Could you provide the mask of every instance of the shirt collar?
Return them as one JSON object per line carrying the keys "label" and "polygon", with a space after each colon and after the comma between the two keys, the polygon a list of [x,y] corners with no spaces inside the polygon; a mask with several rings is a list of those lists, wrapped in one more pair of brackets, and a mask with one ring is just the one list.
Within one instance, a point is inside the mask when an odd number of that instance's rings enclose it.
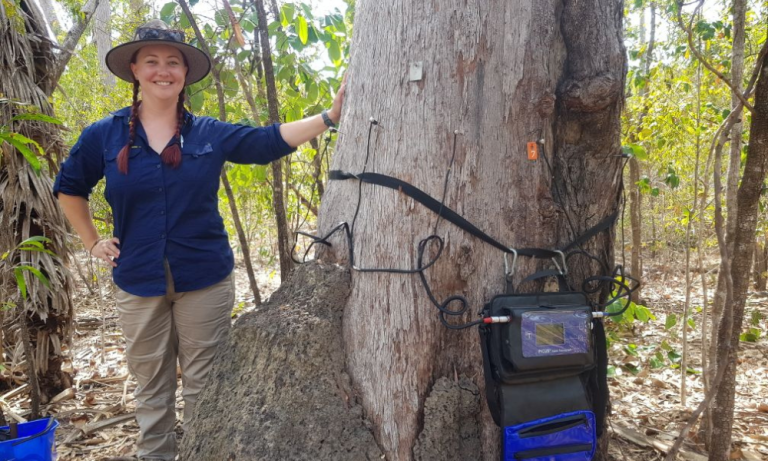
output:
{"label": "shirt collar", "polygon": [[[123,118],[124,122],[122,123],[128,124],[130,120],[131,110],[131,105],[123,108],[116,111],[109,113],[115,117]],[[185,109],[184,111],[185,125],[193,124],[195,116]]]}

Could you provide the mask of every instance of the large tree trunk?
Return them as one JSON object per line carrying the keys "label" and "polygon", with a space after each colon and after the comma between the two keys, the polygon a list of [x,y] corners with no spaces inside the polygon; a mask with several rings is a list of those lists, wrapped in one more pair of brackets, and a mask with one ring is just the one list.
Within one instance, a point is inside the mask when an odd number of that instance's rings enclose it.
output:
{"label": "large tree trunk", "polygon": [[[342,131],[332,168],[358,173],[363,167],[370,116],[379,121],[373,130],[368,170],[399,177],[439,199],[452,154],[454,131],[458,131],[455,163],[449,180],[446,204],[495,237],[512,247],[561,247],[617,209],[621,180],[619,121],[626,67],[621,31],[623,4],[614,0],[558,1],[453,0],[441,2],[360,0],[356,6],[354,45]],[[442,326],[416,275],[372,274],[352,271],[351,290],[344,303],[342,340],[346,370],[353,385],[348,405],[360,404],[382,452],[391,460],[430,459],[498,459],[499,433],[482,401],[483,377],[476,330],[451,331]],[[299,412],[305,425],[324,432],[322,415],[305,405],[281,406],[269,395],[242,391],[252,380],[231,378],[261,373],[260,363],[266,356],[278,361],[302,352],[301,337],[292,348],[257,347],[238,357],[230,352],[258,340],[258,329],[246,332],[253,320],[239,322],[228,344],[223,347],[192,427],[182,451],[195,459],[247,459],[255,453],[278,453],[274,446],[298,444],[290,423]],[[413,268],[419,240],[432,233],[435,216],[397,191],[362,185],[362,202],[355,230],[355,263],[360,267]],[[446,240],[445,252],[425,274],[439,300],[456,293],[468,297],[471,307],[464,320],[474,320],[482,304],[504,289],[502,253],[444,222],[436,230]],[[326,188],[318,227],[326,232],[339,221],[352,221],[359,184],[333,181]],[[608,265],[613,261],[613,232],[604,232],[582,246]],[[578,287],[585,276],[601,272],[596,262],[575,257],[569,266],[571,282]],[[253,407],[273,415],[252,429],[243,415],[231,409]],[[347,262],[345,239],[336,235],[333,248],[320,256],[329,261]],[[251,431],[250,448],[233,447],[226,453],[205,447],[230,447],[225,440],[244,437]],[[527,161],[526,142],[545,140],[538,161]],[[303,315],[305,302],[280,298],[281,309]],[[309,454],[294,459],[359,459],[337,452],[335,457]],[[536,267],[530,261],[520,261],[517,281]],[[424,75],[409,77],[411,65],[421,64]],[[234,387],[235,397],[225,394],[223,382]],[[296,384],[278,380],[288,393]],[[435,408],[453,411],[449,417]],[[211,432],[213,418],[219,430]]]}
{"label": "large tree trunk", "polygon": [[[621,33],[622,2],[609,1],[527,2],[483,1],[433,4],[403,0],[389,4],[361,1],[357,6],[348,101],[343,118],[345,126],[332,167],[358,173],[362,167],[369,116],[379,121],[372,137],[370,170],[405,180],[439,198],[451,156],[453,130],[459,130],[455,160],[445,203],[511,247],[556,247],[573,239],[562,211],[569,213],[578,234],[616,209],[620,182],[619,115],[625,66]],[[443,327],[416,276],[353,273],[353,289],[345,311],[344,335],[349,371],[367,414],[372,419],[380,445],[392,459],[409,459],[423,425],[424,401],[440,376],[471,375],[482,386],[479,349],[475,330],[450,331]],[[430,234],[435,217],[397,192],[364,185],[356,230],[356,264],[362,267],[413,267],[417,242]],[[444,223],[438,230],[447,246],[440,260],[426,274],[438,300],[460,293],[470,300],[472,314],[503,288],[501,252]],[[320,216],[320,230],[352,218],[358,184],[330,182],[326,190]],[[527,161],[526,142],[544,138],[547,156],[554,165],[555,181],[563,197],[555,192],[552,176],[543,160]],[[611,236],[601,235],[586,247],[605,261],[612,260]],[[491,460],[499,432],[484,418],[483,443]],[[579,259],[571,272],[576,280],[599,269]],[[409,65],[422,63],[423,79],[409,82]],[[334,258],[346,260],[345,244],[337,238]],[[520,274],[532,271],[534,266],[524,261]]]}

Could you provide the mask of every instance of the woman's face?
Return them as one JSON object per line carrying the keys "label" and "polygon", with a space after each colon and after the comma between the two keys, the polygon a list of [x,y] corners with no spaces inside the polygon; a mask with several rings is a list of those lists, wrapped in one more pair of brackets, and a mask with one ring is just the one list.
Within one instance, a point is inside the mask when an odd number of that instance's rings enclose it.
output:
{"label": "woman's face", "polygon": [[135,62],[130,64],[135,79],[139,82],[142,89],[142,99],[147,100],[154,99],[158,100],[177,99],[184,87],[187,70],[182,53],[177,48],[166,45],[148,45],[140,49],[136,55]]}

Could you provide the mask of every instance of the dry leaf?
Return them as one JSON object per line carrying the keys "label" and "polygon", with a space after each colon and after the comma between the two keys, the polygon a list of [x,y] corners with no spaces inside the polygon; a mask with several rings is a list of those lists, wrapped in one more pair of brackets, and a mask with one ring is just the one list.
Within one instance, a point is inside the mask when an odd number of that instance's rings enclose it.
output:
{"label": "dry leaf", "polygon": [[766,413],[768,413],[768,404],[762,403],[760,404],[759,404],[757,408],[759,412]]}

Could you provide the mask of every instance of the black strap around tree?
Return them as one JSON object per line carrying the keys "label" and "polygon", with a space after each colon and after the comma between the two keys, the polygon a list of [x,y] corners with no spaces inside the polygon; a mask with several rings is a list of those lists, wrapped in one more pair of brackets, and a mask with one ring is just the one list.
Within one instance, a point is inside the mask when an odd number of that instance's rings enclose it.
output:
{"label": "black strap around tree", "polygon": [[515,253],[519,256],[531,257],[543,259],[558,258],[564,252],[582,244],[599,233],[610,228],[618,217],[618,210],[608,216],[559,251],[539,248],[531,248],[513,249],[504,245],[475,226],[465,218],[436,199],[411,184],[394,177],[377,173],[367,172],[356,174],[346,172],[339,170],[330,170],[329,175],[329,180],[339,180],[356,179],[362,182],[381,186],[400,191],[423,205],[440,216],[463,230],[506,253]]}

